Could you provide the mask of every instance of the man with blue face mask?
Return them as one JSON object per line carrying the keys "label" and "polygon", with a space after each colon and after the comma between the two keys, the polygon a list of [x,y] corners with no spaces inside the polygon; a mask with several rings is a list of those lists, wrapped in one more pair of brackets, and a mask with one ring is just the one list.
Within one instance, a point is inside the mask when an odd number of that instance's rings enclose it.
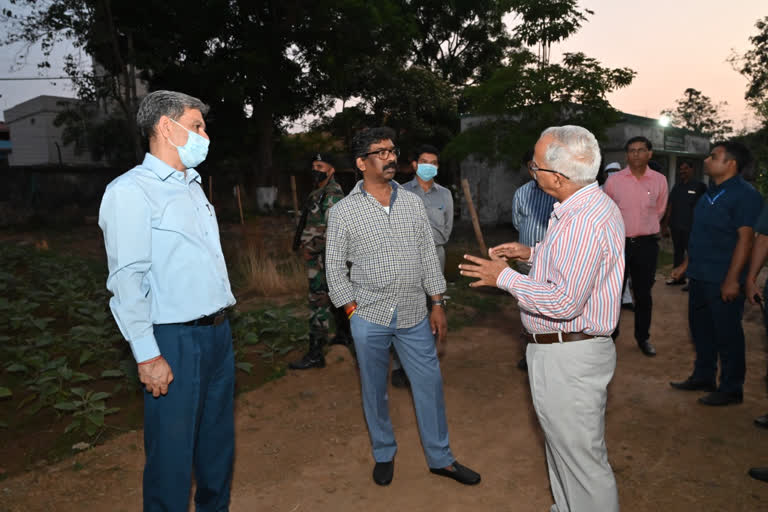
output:
{"label": "man with blue face mask", "polygon": [[179,92],[155,91],[144,97],[137,112],[137,124],[149,142],[149,150],[142,163],[108,184],[100,206],[99,225],[103,231],[109,271],[106,287],[114,294],[110,301],[111,311],[137,362],[139,379],[144,385],[144,439],[146,460],[143,477],[144,511],[187,511],[193,467],[197,488],[194,498],[197,512],[228,510],[234,448],[233,398],[234,394],[234,362],[231,333],[225,310],[235,304],[221,248],[215,211],[200,188],[201,178],[195,168],[206,159],[209,143],[203,118],[209,107],[198,99]]}
{"label": "man with blue face mask", "polygon": [[438,184],[434,180],[438,173],[439,161],[439,151],[432,145],[421,145],[415,152],[412,164],[415,175],[413,179],[403,185],[404,188],[418,195],[424,203],[432,231],[438,257],[443,271],[445,267],[445,253],[444,246],[449,240],[453,225],[453,200],[450,190]]}
{"label": "man with blue face mask", "polygon": [[[439,151],[433,145],[423,145],[417,148],[412,161],[412,166],[415,173],[414,178],[402,186],[419,196],[424,204],[432,231],[436,250],[443,274],[445,267],[445,253],[444,246],[449,239],[453,224],[453,199],[450,190],[438,184],[434,180],[438,173],[439,161]],[[401,365],[398,357],[395,352],[391,379],[394,387],[407,388],[410,382]]]}

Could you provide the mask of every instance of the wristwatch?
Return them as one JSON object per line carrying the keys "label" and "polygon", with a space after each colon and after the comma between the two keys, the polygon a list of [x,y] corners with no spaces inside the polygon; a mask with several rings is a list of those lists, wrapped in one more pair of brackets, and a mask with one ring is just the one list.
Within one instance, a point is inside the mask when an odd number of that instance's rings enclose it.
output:
{"label": "wristwatch", "polygon": [[432,300],[431,302],[432,306],[443,306],[444,308],[445,303],[446,302],[442,299],[438,300]]}

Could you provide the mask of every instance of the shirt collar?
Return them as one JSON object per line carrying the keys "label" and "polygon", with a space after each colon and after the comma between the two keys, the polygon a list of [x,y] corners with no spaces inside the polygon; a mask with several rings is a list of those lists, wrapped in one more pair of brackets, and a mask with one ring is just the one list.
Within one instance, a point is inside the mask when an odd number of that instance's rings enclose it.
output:
{"label": "shirt collar", "polygon": [[201,178],[198,172],[193,168],[187,169],[186,174],[182,171],[178,171],[166,163],[150,153],[146,153],[142,166],[152,171],[163,181],[167,180],[171,175],[178,180],[188,184],[194,181],[201,183]]}
{"label": "shirt collar", "polygon": [[[349,196],[360,194],[364,197],[366,197],[369,195],[364,189],[364,180],[359,180],[355,186],[350,193]],[[397,197],[397,192],[401,185],[394,180],[390,180],[390,184],[392,188],[392,192],[390,202],[391,207]]]}
{"label": "shirt collar", "polygon": [[719,185],[715,185],[714,181],[710,181],[709,186],[709,191],[716,191],[723,190],[730,187],[735,185],[740,182],[744,178],[742,178],[741,174],[737,174],[732,177],[726,180]]}
{"label": "shirt collar", "polygon": [[555,202],[552,213],[558,220],[569,211],[577,208],[587,200],[591,196],[594,191],[599,190],[597,182],[594,182],[579,189],[562,203],[558,202]]}

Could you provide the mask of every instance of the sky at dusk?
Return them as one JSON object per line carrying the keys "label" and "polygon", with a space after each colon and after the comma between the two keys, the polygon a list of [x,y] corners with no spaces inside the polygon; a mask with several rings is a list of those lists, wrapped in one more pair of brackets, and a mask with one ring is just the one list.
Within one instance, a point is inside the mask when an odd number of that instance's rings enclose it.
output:
{"label": "sky at dusk", "polygon": [[[655,118],[663,108],[673,107],[688,86],[700,90],[715,102],[727,101],[726,116],[734,121],[735,128],[754,127],[754,118],[747,108],[743,98],[747,85],[746,79],[734,70],[727,60],[733,51],[740,54],[750,48],[748,38],[758,32],[753,24],[760,18],[768,15],[768,0],[733,0],[729,2],[710,0],[648,0],[636,3],[612,0],[581,0],[580,6],[593,10],[594,14],[576,35],[554,47],[552,60],[556,61],[562,53],[580,51],[610,67],[629,67],[638,73],[631,86],[609,95],[610,102],[621,111]],[[66,80],[57,80],[55,86],[46,81],[0,81],[0,111],[41,94],[73,96]],[[33,49],[27,65],[17,70],[12,69],[15,56],[21,47],[0,47],[0,77],[20,77],[39,76],[36,64],[40,53]],[[58,63],[69,48],[64,44],[56,50]],[[63,71],[55,67],[48,71],[50,77],[63,75]],[[0,0],[0,7],[8,6],[9,0]]]}
{"label": "sky at dusk", "polygon": [[748,81],[726,61],[733,51],[742,54],[750,48],[749,37],[757,34],[755,22],[768,14],[768,0],[732,0],[728,2],[712,0],[646,0],[642,2],[631,2],[611,0],[581,0],[580,6],[595,11],[578,33],[553,49],[553,61],[560,53],[580,51],[610,67],[629,67],[638,73],[630,86],[611,94],[608,98],[614,107],[624,112],[650,117],[657,117],[663,108],[674,108],[676,100],[682,97],[685,89],[691,87],[699,90],[715,102],[727,101],[726,116],[734,121],[734,128],[738,130],[743,126],[745,117],[749,118],[753,128],[755,121],[744,100]]}

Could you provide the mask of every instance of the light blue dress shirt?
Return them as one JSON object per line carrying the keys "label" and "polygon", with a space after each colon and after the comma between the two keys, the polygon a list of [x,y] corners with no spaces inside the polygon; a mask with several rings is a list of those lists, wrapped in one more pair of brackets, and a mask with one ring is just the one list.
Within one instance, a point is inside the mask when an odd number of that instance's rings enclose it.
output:
{"label": "light blue dress shirt", "polygon": [[112,293],[110,307],[121,333],[129,343],[136,361],[141,362],[161,355],[153,333],[153,324],[182,323],[206,316],[235,304],[221,247],[214,208],[207,200],[200,186],[201,177],[193,168],[181,173],[151,154],[146,154],[143,163],[118,177],[107,186],[100,206],[99,225],[104,235],[109,273],[106,286]]}

